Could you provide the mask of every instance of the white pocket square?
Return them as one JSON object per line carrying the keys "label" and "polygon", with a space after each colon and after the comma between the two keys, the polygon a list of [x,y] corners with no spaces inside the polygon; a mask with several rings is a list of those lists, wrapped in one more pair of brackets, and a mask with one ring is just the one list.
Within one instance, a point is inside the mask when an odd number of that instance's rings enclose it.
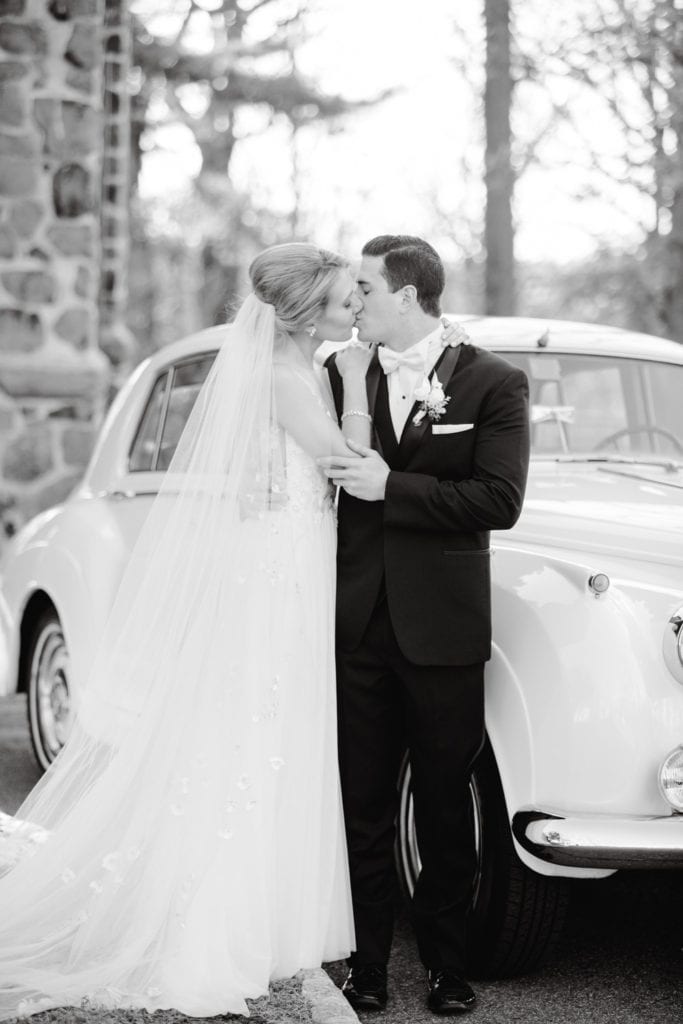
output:
{"label": "white pocket square", "polygon": [[432,433],[441,435],[457,433],[467,431],[473,429],[474,425],[473,423],[464,423],[460,424],[448,424],[442,425],[432,424]]}

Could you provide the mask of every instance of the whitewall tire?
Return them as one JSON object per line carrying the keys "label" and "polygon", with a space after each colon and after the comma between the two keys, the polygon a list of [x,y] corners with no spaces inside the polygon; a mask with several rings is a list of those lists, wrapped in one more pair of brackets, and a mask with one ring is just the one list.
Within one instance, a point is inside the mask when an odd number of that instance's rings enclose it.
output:
{"label": "whitewall tire", "polygon": [[63,746],[71,728],[72,710],[69,682],[69,657],[60,620],[55,610],[50,607],[41,611],[30,629],[24,660],[28,718],[31,741],[37,760],[43,769],[48,768]]}

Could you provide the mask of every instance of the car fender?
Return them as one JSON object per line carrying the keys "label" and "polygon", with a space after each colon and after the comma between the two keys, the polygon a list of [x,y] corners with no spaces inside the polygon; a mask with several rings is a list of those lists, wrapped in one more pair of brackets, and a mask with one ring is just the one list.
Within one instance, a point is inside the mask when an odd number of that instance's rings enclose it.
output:
{"label": "car fender", "polygon": [[84,682],[110,609],[116,587],[129,552],[116,520],[102,500],[92,499],[70,503],[46,514],[27,536],[21,537],[6,565],[3,577],[3,590],[8,607],[10,662],[6,684],[7,693],[18,687],[19,641],[22,627],[39,594],[44,594],[54,606],[61,622],[70,659],[70,682],[76,695]]}
{"label": "car fender", "polygon": [[[666,813],[666,806],[657,788],[656,769],[650,751],[657,748],[656,736],[661,732],[661,710],[652,710],[652,679],[659,673],[662,688],[674,690],[657,647],[644,626],[642,602],[627,588],[614,583],[606,593],[595,597],[587,581],[600,568],[546,553],[499,546],[492,557],[493,652],[486,674],[486,715],[487,729],[499,768],[510,820],[518,810],[538,807],[563,813],[619,812]],[[542,873],[575,874],[573,870],[543,864],[518,847],[521,860]],[[591,876],[607,873],[590,871]]]}

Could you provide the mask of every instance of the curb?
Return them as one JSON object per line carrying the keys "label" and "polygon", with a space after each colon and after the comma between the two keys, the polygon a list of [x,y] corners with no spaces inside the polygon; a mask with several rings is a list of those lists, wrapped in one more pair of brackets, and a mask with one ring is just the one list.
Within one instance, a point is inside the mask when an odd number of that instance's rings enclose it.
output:
{"label": "curb", "polygon": [[359,1024],[359,1018],[339,989],[322,968],[300,971],[302,995],[311,1013],[313,1024]]}

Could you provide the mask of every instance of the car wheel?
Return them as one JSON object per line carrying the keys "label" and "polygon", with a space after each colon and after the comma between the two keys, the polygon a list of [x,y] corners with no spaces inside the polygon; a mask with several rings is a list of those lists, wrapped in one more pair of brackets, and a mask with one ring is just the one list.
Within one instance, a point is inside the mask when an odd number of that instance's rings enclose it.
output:
{"label": "car wheel", "polygon": [[[567,904],[568,892],[566,880],[540,875],[528,868],[518,857],[513,844],[501,782],[492,748],[487,741],[474,766],[470,787],[477,857],[468,933],[468,970],[473,977],[508,977],[526,973],[538,967],[547,959],[560,935]],[[420,870],[420,861],[414,822],[409,759],[405,758],[399,782],[400,797],[396,847],[396,857],[400,880],[405,893],[411,894]]]}
{"label": "car wheel", "polygon": [[41,612],[31,630],[26,651],[25,670],[29,727],[32,745],[37,759],[44,770],[50,765],[64,745],[71,727],[71,704],[69,684],[69,659],[61,623],[55,610],[50,608]]}

